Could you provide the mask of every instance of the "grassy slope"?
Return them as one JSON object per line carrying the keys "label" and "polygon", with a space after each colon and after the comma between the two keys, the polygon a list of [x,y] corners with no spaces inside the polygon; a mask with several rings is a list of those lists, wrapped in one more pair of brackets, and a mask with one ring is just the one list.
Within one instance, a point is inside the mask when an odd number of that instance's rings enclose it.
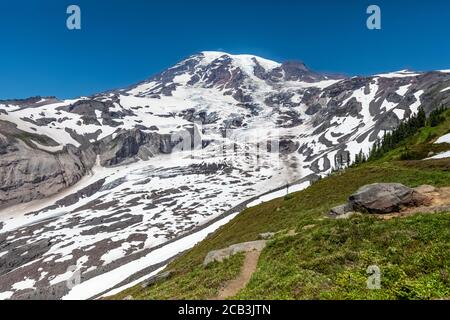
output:
{"label": "grassy slope", "polygon": [[[405,146],[401,146],[378,161],[364,164],[333,175],[321,180],[305,190],[246,210],[195,247],[177,259],[167,268],[175,273],[169,280],[146,289],[137,286],[127,290],[114,297],[119,299],[131,294],[138,299],[202,299],[214,296],[225,282],[238,274],[243,256],[236,256],[221,264],[217,263],[204,268],[201,264],[208,251],[245,241],[256,240],[260,232],[280,232],[262,253],[257,270],[246,287],[235,298],[256,299],[421,299],[450,297],[450,214],[421,214],[405,218],[399,218],[386,221],[372,216],[355,216],[348,220],[335,220],[327,218],[326,214],[331,207],[343,203],[349,195],[365,184],[377,182],[399,182],[412,187],[424,184],[439,186],[450,186],[450,161],[446,159],[430,161],[397,161]],[[426,149],[427,153],[433,148],[427,143],[450,130],[450,120],[436,128],[426,128],[408,141],[409,148]],[[369,265],[377,265],[382,269],[381,290],[367,290],[366,285],[367,276],[366,270]],[[298,232],[295,236],[284,236],[285,232],[294,229]],[[450,149],[448,145],[442,149]]]}

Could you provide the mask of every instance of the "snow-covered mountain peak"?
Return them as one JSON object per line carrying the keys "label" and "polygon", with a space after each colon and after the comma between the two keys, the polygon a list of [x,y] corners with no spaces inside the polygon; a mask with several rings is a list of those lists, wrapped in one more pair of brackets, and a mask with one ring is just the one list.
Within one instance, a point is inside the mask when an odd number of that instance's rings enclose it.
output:
{"label": "snow-covered mountain peak", "polygon": [[215,51],[203,51],[199,54],[203,57],[202,58],[204,64],[209,64],[216,60],[225,59],[229,58],[238,66],[245,68],[254,67],[258,64],[262,66],[265,70],[269,71],[273,69],[281,66],[281,63],[266,59],[255,55],[245,54],[230,54],[225,52]]}
{"label": "snow-covered mountain peak", "polygon": [[[204,51],[188,57],[165,71],[132,88],[131,94],[142,94],[149,95],[160,94],[169,95],[180,86],[187,86],[199,88],[215,88],[227,95],[242,95],[246,88],[254,91],[259,89],[264,90],[279,86],[286,82],[294,82],[289,85],[306,86],[314,86],[314,83],[332,79],[344,79],[340,77],[322,74],[311,70],[303,63],[296,61],[289,61],[281,63],[256,56],[247,54],[230,54],[218,51]],[[323,83],[316,86],[323,87]]]}

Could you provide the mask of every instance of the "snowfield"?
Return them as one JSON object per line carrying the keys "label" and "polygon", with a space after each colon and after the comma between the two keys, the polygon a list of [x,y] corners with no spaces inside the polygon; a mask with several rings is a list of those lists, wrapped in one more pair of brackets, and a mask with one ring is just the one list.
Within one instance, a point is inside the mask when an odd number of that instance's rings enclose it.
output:
{"label": "snowfield", "polygon": [[437,139],[435,143],[449,143],[450,145],[450,133],[445,135]]}
{"label": "snowfield", "polygon": [[[13,137],[29,137],[22,145],[53,155],[66,152],[69,147],[94,152],[90,168],[78,182],[51,196],[5,207],[0,210],[0,299],[44,298],[49,299],[89,299],[110,294],[146,278],[160,270],[176,255],[190,248],[245,209],[308,187],[312,181],[349,162],[361,151],[367,153],[375,141],[429,102],[429,94],[438,87],[443,100],[450,94],[450,74],[412,72],[404,70],[367,77],[347,77],[321,74],[310,70],[301,62],[279,63],[251,55],[231,55],[221,52],[204,52],[187,58],[161,73],[130,87],[71,100],[48,98],[0,103],[0,124],[9,124]],[[184,143],[174,141],[187,135],[194,140],[188,144],[193,150],[179,147]],[[11,137],[0,126],[0,142],[7,143]],[[79,274],[83,280],[75,286],[69,285]],[[450,134],[440,138],[437,143],[450,142]],[[164,148],[150,144],[160,139]]]}
{"label": "snowfield", "polygon": [[189,249],[202,240],[209,234],[235,217],[239,213],[234,213],[211,225],[205,228],[200,231],[185,237],[153,251],[149,254],[139,259],[133,261],[120,267],[84,282],[72,288],[68,294],[63,297],[63,300],[70,300],[87,299],[107,291],[128,277],[147,267],[166,261],[177,254]]}

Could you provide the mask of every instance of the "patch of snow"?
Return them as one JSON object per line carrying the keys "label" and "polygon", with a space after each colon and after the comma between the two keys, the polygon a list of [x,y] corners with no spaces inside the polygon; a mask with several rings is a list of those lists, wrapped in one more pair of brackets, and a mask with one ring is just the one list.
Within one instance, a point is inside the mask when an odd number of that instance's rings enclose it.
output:
{"label": "patch of snow", "polygon": [[186,85],[191,79],[191,75],[190,75],[186,73],[184,74],[178,75],[174,77],[173,81],[174,83],[178,83],[184,85]]}
{"label": "patch of snow", "polygon": [[253,201],[248,204],[247,203],[247,208],[249,208],[260,204],[266,202],[270,201],[274,199],[282,197],[288,194],[300,191],[305,189],[311,184],[307,181],[302,183],[290,186],[289,185],[288,191],[286,188],[264,195]]}
{"label": "patch of snow", "polygon": [[15,292],[10,291],[6,291],[4,292],[0,292],[0,300],[5,300],[10,298],[14,293]]}
{"label": "patch of snow", "polygon": [[450,133],[448,134],[447,134],[443,136],[442,136],[435,142],[436,144],[443,143],[449,143],[450,145]]}
{"label": "patch of snow", "polygon": [[27,289],[34,288],[34,286],[36,282],[35,280],[27,278],[25,278],[25,279],[19,282],[17,282],[14,284],[13,284],[12,288],[16,290],[22,290]]}
{"label": "patch of snow", "polygon": [[376,76],[374,77],[392,78],[400,78],[409,77],[413,77],[421,75],[420,73],[416,73],[406,70],[400,70],[400,71],[381,74],[374,75]]}
{"label": "patch of snow", "polygon": [[400,109],[394,109],[393,111],[399,119],[399,120],[403,120],[404,119],[405,111],[406,110]]}
{"label": "patch of snow", "polygon": [[203,240],[206,236],[233,219],[239,213],[235,213],[224,218],[201,230],[164,246],[151,252],[146,256],[130,262],[117,268],[81,283],[72,288],[67,295],[62,298],[64,300],[81,300],[88,299],[112,288],[125,279],[148,267],[165,261],[180,253],[189,249],[199,242]]}
{"label": "patch of snow", "polygon": [[421,98],[420,100],[421,95],[425,92],[422,90],[418,90],[414,95],[415,99],[416,97],[416,102],[415,102],[409,106],[411,107],[409,107],[412,113],[413,114],[417,114],[419,108],[421,104]]}
{"label": "patch of snow", "polygon": [[124,256],[127,250],[129,250],[133,245],[137,246],[141,243],[139,242],[128,242],[124,243],[119,247],[109,251],[100,258],[100,259],[104,261],[104,265],[112,262]]}
{"label": "patch of snow", "polygon": [[441,153],[434,156],[426,159],[426,160],[431,159],[438,159],[449,158],[450,156],[450,151],[446,151],[446,152]]}
{"label": "patch of snow", "polygon": [[73,257],[73,255],[71,254],[64,256],[58,259],[54,260],[54,262],[62,262],[71,260]]}
{"label": "patch of snow", "polygon": [[408,84],[400,87],[399,88],[396,92],[398,95],[403,96],[405,95],[412,84]]}
{"label": "patch of snow", "polygon": [[140,278],[125,285],[112,290],[102,295],[102,299],[104,297],[112,296],[121,292],[125,290],[141,283],[164,270],[167,267],[165,266],[162,267],[152,272],[151,273]]}

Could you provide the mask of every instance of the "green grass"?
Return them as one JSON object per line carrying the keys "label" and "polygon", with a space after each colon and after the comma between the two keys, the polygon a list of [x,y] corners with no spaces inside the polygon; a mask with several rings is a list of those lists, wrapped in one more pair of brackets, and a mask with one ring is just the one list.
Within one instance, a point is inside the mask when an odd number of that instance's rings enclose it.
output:
{"label": "green grass", "polygon": [[206,299],[215,297],[219,292],[221,285],[230,280],[235,278],[239,274],[244,258],[244,254],[240,253],[233,256],[221,263],[214,262],[205,267],[198,265],[186,272],[179,272],[165,281],[152,286],[150,291],[143,290],[139,285],[124,291],[113,298],[116,299],[122,299],[127,296],[131,295],[136,299],[158,299],[162,300],[179,299],[185,300],[200,299]]}
{"label": "green grass", "polygon": [[[167,268],[175,273],[173,277],[165,282],[146,289],[134,287],[116,297],[120,298],[130,294],[139,299],[202,299],[214,296],[225,282],[237,275],[243,260],[243,256],[236,256],[223,263],[216,263],[205,268],[202,264],[207,252],[241,242],[256,240],[259,234],[265,232],[279,232],[262,252],[257,269],[249,283],[235,298],[242,299],[430,299],[450,297],[450,213],[434,214],[419,214],[412,216],[387,220],[367,215],[355,216],[347,220],[332,220],[326,215],[331,208],[344,202],[349,195],[364,185],[377,182],[399,182],[411,187],[427,184],[439,187],[450,186],[450,163],[449,159],[420,161],[398,161],[402,146],[378,160],[362,164],[320,180],[305,190],[245,210],[230,222],[171,263]],[[450,126],[448,121],[437,128],[426,128],[410,140],[411,146],[422,146],[432,132],[446,133]],[[377,265],[381,271],[381,290],[367,290],[367,267]],[[285,236],[288,230],[296,230],[296,236]]]}
{"label": "green grass", "polygon": [[[348,220],[332,221],[328,220],[309,230],[300,232],[295,237],[276,240],[267,248],[260,260],[260,268],[246,288],[236,298],[249,299],[256,297],[263,299],[422,299],[450,297],[450,285],[448,275],[450,271],[450,214],[437,214],[435,215],[421,215],[384,221],[368,216],[356,217]],[[381,271],[381,290],[367,290],[367,268],[372,265],[377,265]]]}

